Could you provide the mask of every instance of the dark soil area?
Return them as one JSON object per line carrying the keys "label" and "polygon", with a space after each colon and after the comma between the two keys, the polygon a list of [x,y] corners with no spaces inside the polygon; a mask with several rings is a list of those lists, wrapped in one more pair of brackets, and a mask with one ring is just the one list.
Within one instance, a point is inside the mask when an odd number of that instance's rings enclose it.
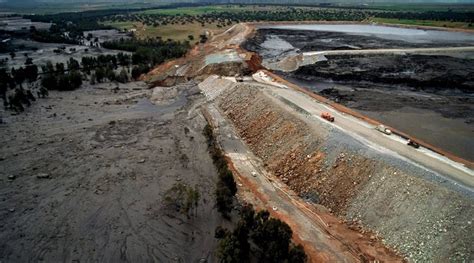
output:
{"label": "dark soil area", "polygon": [[375,36],[348,34],[337,32],[327,32],[321,31],[299,30],[273,29],[259,29],[253,38],[247,40],[243,46],[246,50],[257,52],[262,51],[260,46],[267,38],[267,36],[276,36],[290,43],[296,48],[303,52],[329,50],[371,49],[392,48],[409,48],[455,46],[466,46],[466,43],[450,43],[448,44],[437,42],[414,43],[405,41],[384,39]]}
{"label": "dark soil area", "polygon": [[414,90],[425,90],[436,93],[446,90],[460,90],[467,93],[474,93],[474,60],[440,55],[358,55],[356,56],[327,56],[327,61],[319,62],[313,65],[304,66],[291,73],[291,76],[302,79],[309,80],[313,78],[320,78],[352,84],[362,82],[387,85],[406,86]]}

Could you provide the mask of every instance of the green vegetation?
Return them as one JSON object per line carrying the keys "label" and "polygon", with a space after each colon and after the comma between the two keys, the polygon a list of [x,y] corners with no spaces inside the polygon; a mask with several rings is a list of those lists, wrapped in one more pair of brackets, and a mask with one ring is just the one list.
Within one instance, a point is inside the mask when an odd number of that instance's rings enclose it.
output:
{"label": "green vegetation", "polygon": [[209,152],[216,167],[218,171],[218,181],[216,187],[216,203],[218,211],[226,218],[229,219],[230,217],[229,213],[232,211],[233,207],[234,197],[237,191],[237,187],[234,179],[232,171],[229,170],[225,157],[216,140],[211,126],[207,123],[203,131],[204,136],[208,139],[208,146]]}
{"label": "green vegetation", "polygon": [[[130,31],[131,29],[135,29],[134,36],[139,39],[147,39],[151,38],[153,39],[158,37],[164,39],[171,39],[177,41],[191,41],[197,38],[206,31],[211,31],[217,34],[222,32],[234,23],[223,26],[216,23],[205,24],[205,26],[199,23],[189,23],[183,24],[179,23],[155,26],[156,25],[145,25],[141,22],[133,21],[122,21],[118,22],[106,21],[102,24],[122,30]],[[191,34],[192,39],[188,38]]]}
{"label": "green vegetation", "polygon": [[296,246],[291,242],[292,232],[290,227],[279,219],[271,218],[269,212],[265,210],[260,211],[256,213],[251,205],[245,205],[240,212],[240,219],[235,229],[231,232],[220,227],[216,228],[215,237],[220,239],[217,253],[221,262],[230,263],[249,262],[251,258],[256,258],[258,262],[265,262],[274,263],[281,262],[302,263],[307,261],[307,257],[301,245]]}
{"label": "green vegetation", "polygon": [[404,3],[406,4],[398,3],[388,3],[386,4],[378,3],[370,5],[362,7],[365,9],[383,10],[392,11],[398,11],[421,12],[433,11],[442,12],[446,11],[465,12],[474,12],[474,5],[464,4],[445,4],[437,3],[439,4],[429,3]]}
{"label": "green vegetation", "polygon": [[151,14],[172,15],[200,15],[208,13],[217,12],[239,11],[251,9],[249,7],[245,7],[240,5],[215,5],[213,6],[208,6],[186,7],[182,7],[167,9],[169,8],[154,9],[142,11],[141,13],[146,14]]}
{"label": "green vegetation", "polygon": [[464,28],[469,29],[474,28],[473,23],[463,22],[442,21],[430,20],[420,20],[408,19],[386,18],[374,18],[370,20],[377,23],[396,24],[411,25],[430,26],[437,27],[460,28]]}
{"label": "green vegetation", "polygon": [[[3,100],[4,108],[18,112],[24,111],[25,107],[31,106],[31,101],[35,101],[36,99],[33,95],[30,88],[26,88],[22,85],[27,81],[27,86],[33,86],[38,77],[38,67],[32,63],[27,63],[26,67],[21,67],[17,69],[12,68],[10,73],[5,70],[7,69],[0,69],[0,96]],[[38,91],[38,97],[43,97],[47,95],[47,91],[41,90]]]}
{"label": "green vegetation", "polygon": [[[54,66],[50,61],[46,65],[42,66],[42,71],[44,72],[44,76],[42,77],[41,82],[42,87],[48,90],[59,90],[61,91],[74,90],[78,88],[82,85],[82,74],[78,70],[78,63],[76,60],[75,63],[69,64],[70,67],[67,71],[63,63],[58,63]],[[75,60],[71,58],[71,60]]]}
{"label": "green vegetation", "polygon": [[265,5],[257,6],[218,5],[216,6],[206,6],[175,8],[163,8],[110,16],[101,21],[105,25],[125,29],[136,28],[136,37],[143,38],[160,36],[162,37],[182,40],[186,39],[187,35],[191,35],[195,38],[205,29],[216,31],[222,30],[238,22],[271,21],[373,21],[385,21],[389,23],[394,23],[393,19],[399,19],[407,24],[427,25],[468,28],[472,22],[474,15],[473,9],[452,9],[446,8],[432,9],[426,8],[416,12],[412,9],[402,8],[393,11],[388,7],[377,9],[370,7],[344,7],[338,8],[304,7],[300,6],[290,7]]}
{"label": "green vegetation", "polygon": [[189,218],[190,212],[194,210],[198,207],[200,195],[196,187],[194,188],[182,183],[175,183],[172,187],[165,192],[164,196],[163,203],[166,208],[174,210],[181,213],[185,215]]}
{"label": "green vegetation", "polygon": [[122,39],[115,41],[104,42],[102,46],[106,48],[126,51],[133,52],[132,59],[133,64],[148,64],[150,67],[161,63],[168,59],[180,57],[184,55],[190,47],[189,42],[185,41],[181,42],[169,40],[165,41],[158,39],[149,39],[143,40],[132,38],[134,39]]}

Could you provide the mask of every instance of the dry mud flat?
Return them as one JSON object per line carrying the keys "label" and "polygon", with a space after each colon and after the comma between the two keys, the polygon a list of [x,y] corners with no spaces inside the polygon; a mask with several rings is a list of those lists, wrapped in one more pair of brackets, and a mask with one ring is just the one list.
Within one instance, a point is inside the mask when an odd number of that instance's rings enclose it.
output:
{"label": "dry mud flat", "polygon": [[382,238],[386,244],[400,252],[412,261],[423,262],[472,261],[474,253],[472,244],[474,244],[472,218],[474,211],[472,196],[450,186],[450,182],[439,182],[431,171],[381,149],[372,147],[320,120],[314,120],[296,105],[292,104],[255,84],[242,84],[225,91],[218,97],[217,102],[222,111],[232,122],[241,138],[245,141],[252,151],[267,170],[303,198],[317,206],[322,205],[334,214],[348,221],[349,225],[354,223],[374,232],[372,238]]}
{"label": "dry mud flat", "polygon": [[[71,92],[52,92],[49,98],[39,100],[23,114],[4,117],[4,123],[0,125],[0,261],[11,262],[43,261],[48,262],[79,262],[90,261],[113,262],[147,262],[151,261],[170,262],[193,262],[201,259],[214,260],[213,252],[215,248],[214,230],[217,225],[221,225],[221,217],[214,208],[213,193],[217,174],[207,151],[207,145],[202,133],[205,121],[193,106],[195,88],[192,83],[174,87],[173,96],[153,96],[159,105],[152,104],[149,99],[151,92],[145,85],[138,83],[121,84],[118,93],[112,92],[116,85],[104,84],[84,88]],[[177,182],[196,186],[201,196],[198,207],[189,218],[177,212],[164,209],[162,203],[163,193]]]}
{"label": "dry mud flat", "polygon": [[[34,64],[39,66],[44,65],[49,61],[53,63],[53,65],[57,63],[62,63],[66,64],[71,57],[81,62],[82,57],[92,57],[102,55],[115,55],[121,52],[124,53],[129,53],[120,51],[82,45],[59,44],[53,43],[43,43],[31,40],[19,39],[15,39],[10,42],[12,46],[16,51],[16,57],[12,59],[8,53],[0,53],[0,59],[9,59],[6,63],[5,68],[9,69],[13,67],[15,68],[24,67],[27,58],[31,58]],[[60,47],[64,47],[66,49],[58,54],[54,51]]]}

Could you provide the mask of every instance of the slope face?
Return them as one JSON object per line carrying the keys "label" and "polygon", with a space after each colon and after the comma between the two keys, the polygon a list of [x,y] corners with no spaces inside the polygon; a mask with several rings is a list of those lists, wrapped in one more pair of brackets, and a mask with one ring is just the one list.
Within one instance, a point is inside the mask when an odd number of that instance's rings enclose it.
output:
{"label": "slope face", "polygon": [[371,229],[384,238],[387,243],[401,252],[413,261],[466,260],[473,255],[471,244],[473,244],[471,216],[474,212],[472,197],[467,197],[446,185],[441,185],[429,179],[436,176],[430,171],[401,158],[373,147],[330,125],[310,117],[305,111],[277,96],[266,88],[259,85],[242,84],[223,93],[219,99],[219,105],[227,117],[232,121],[240,136],[263,162],[267,169],[302,197],[327,208],[335,214],[347,220]]}

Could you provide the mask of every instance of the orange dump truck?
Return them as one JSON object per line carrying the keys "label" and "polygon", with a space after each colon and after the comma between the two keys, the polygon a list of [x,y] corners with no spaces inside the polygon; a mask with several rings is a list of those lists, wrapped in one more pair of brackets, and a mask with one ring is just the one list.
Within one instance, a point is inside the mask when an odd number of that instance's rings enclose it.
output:
{"label": "orange dump truck", "polygon": [[334,122],[334,118],[335,117],[331,116],[331,114],[327,112],[323,112],[322,114],[321,112],[321,117],[331,122]]}

